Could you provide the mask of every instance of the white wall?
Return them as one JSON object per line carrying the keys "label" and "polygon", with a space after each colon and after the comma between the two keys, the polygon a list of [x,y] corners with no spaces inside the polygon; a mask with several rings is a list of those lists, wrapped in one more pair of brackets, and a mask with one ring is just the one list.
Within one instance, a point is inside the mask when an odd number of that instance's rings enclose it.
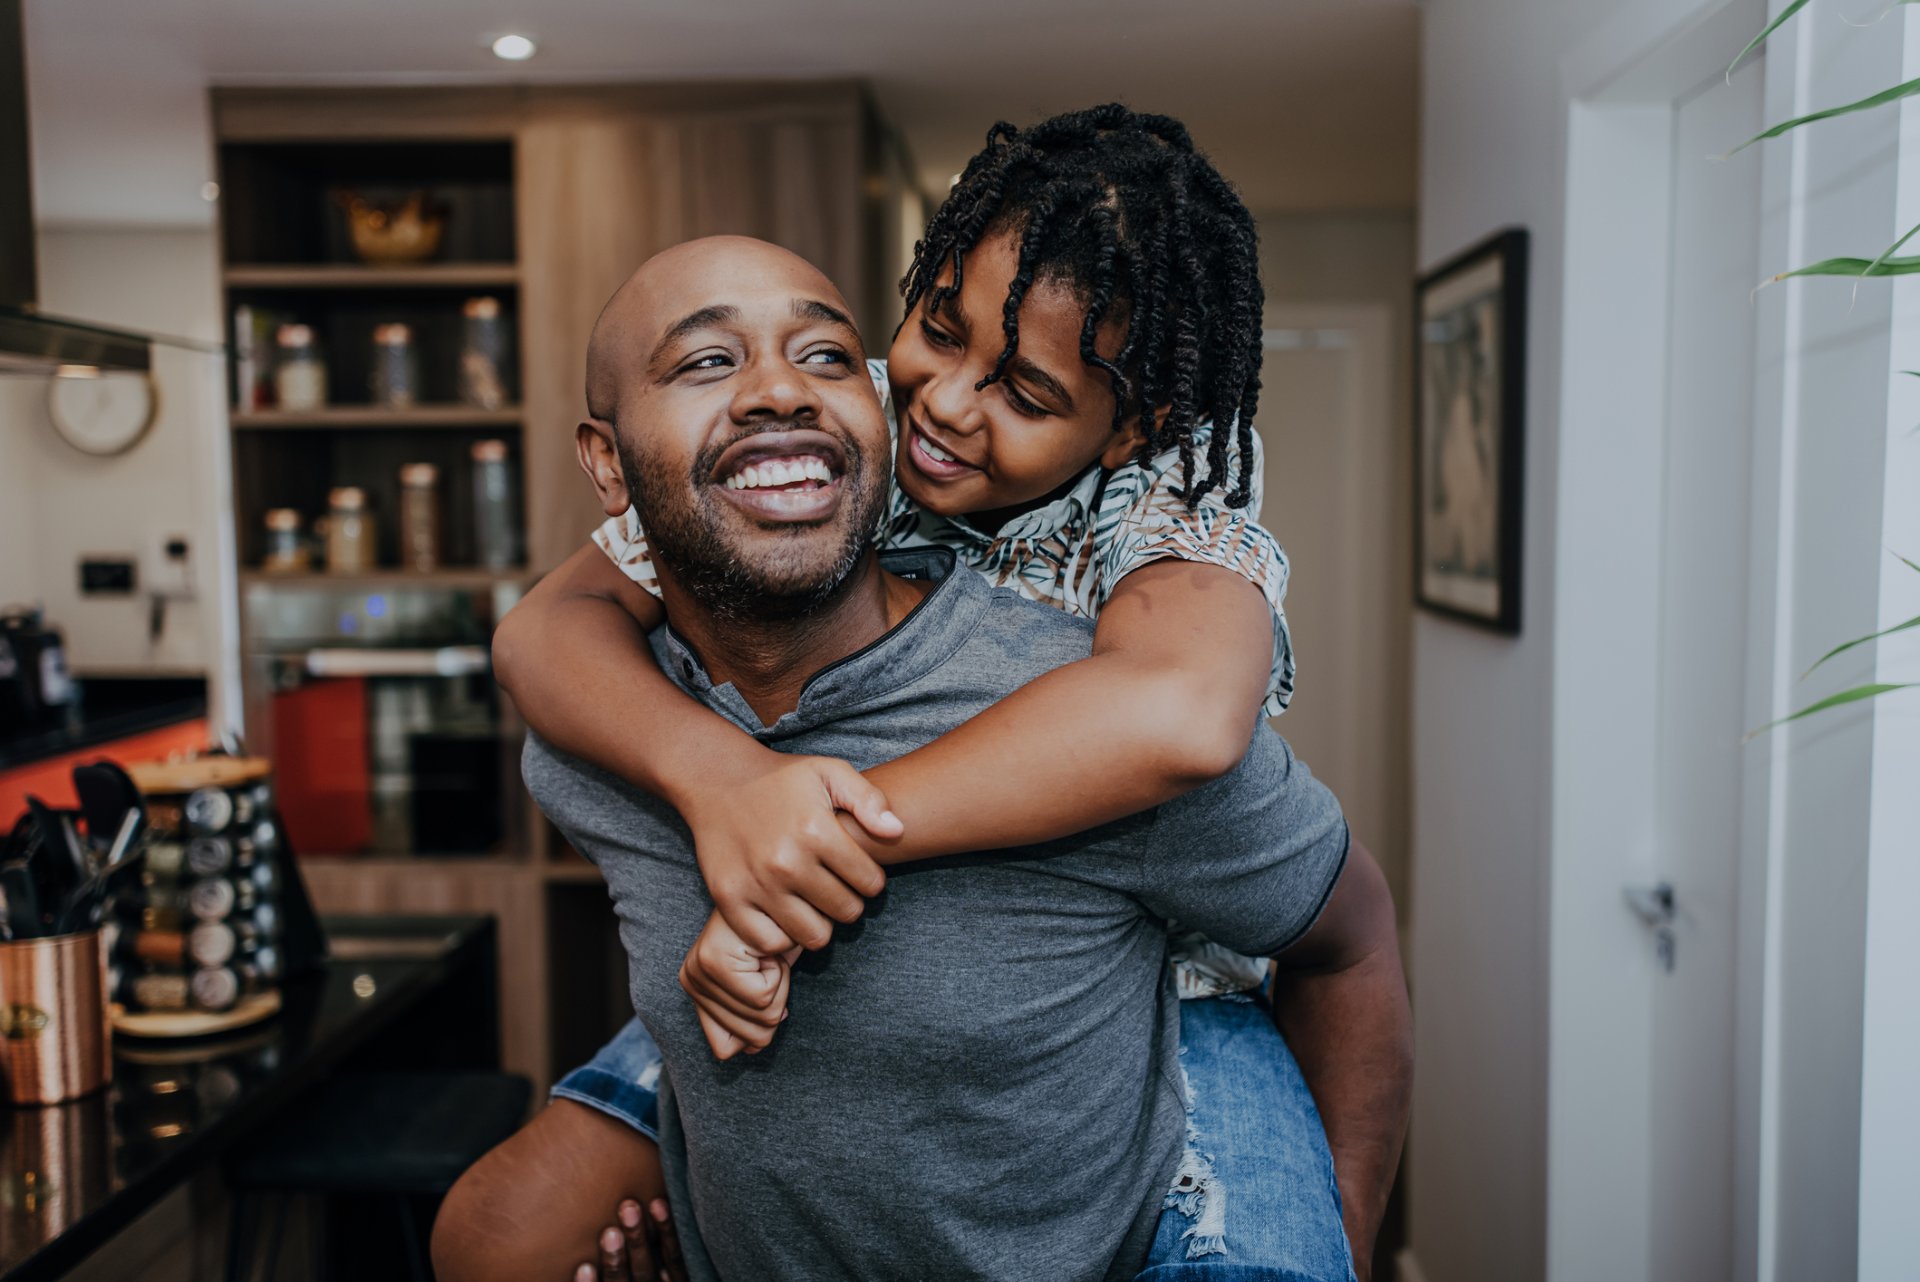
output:
{"label": "white wall", "polygon": [[1521,636],[1508,639],[1416,611],[1413,633],[1412,971],[1416,1000],[1415,1092],[1406,1189],[1410,1243],[1429,1282],[1538,1282],[1545,1274],[1547,895],[1555,448],[1566,130],[1558,60],[1606,11],[1583,0],[1432,0],[1424,17],[1420,264],[1429,267],[1501,228],[1518,224],[1533,231],[1528,333]]}
{"label": "white wall", "polygon": [[[59,438],[48,419],[44,376],[0,378],[0,414],[5,416],[6,460],[0,476],[0,599],[38,600],[65,634],[71,662],[80,673],[206,673],[218,683],[225,669],[221,636],[231,629],[229,554],[221,545],[228,507],[224,370],[221,356],[160,344],[153,349],[160,410],[150,434],[128,453],[105,459],[81,454]],[[42,228],[39,244],[42,306],[50,313],[215,342],[221,337],[215,241],[211,230]],[[175,535],[188,540],[196,600],[169,603],[159,641],[149,637],[147,591],[178,580],[170,574],[162,546]],[[80,595],[77,562],[87,554],[126,556],[137,562],[138,590],[131,598]]]}

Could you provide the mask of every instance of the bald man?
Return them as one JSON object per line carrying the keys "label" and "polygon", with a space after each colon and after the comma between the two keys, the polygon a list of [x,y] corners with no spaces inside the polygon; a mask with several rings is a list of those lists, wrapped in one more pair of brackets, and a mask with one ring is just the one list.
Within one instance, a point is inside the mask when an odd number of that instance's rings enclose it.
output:
{"label": "bald man", "polygon": [[[1165,972],[1167,920],[1178,919],[1245,953],[1336,959],[1391,938],[1392,909],[1376,867],[1349,839],[1336,802],[1264,728],[1235,770],[1140,819],[1099,828],[1054,847],[902,868],[860,921],[792,968],[793,1019],[758,1060],[716,1062],[675,971],[712,912],[685,827],[666,804],[529,736],[523,772],[539,804],[607,878],[629,958],[630,996],[665,1059],[672,1095],[661,1107],[667,1161],[634,1129],[562,1099],[475,1168],[450,1197],[435,1233],[435,1264],[444,1280],[553,1277],[579,1255],[615,1195],[674,1189],[695,1277],[1124,1279],[1149,1262],[1187,1132],[1177,1064],[1179,1007]],[[887,481],[888,435],[844,301],[813,268],[772,246],[726,238],[680,246],[648,263],[607,306],[590,349],[589,421],[578,429],[580,458],[610,515],[641,507],[671,628],[651,635],[654,657],[682,692],[771,746],[871,766],[923,746],[1034,677],[1089,653],[1090,625],[988,585],[940,548],[876,555],[870,539]],[[732,484],[744,470],[771,460],[805,464],[819,484],[770,490]],[[1153,1277],[1188,1276],[1201,1262],[1159,1263]],[[644,1234],[632,1204],[627,1237]]]}

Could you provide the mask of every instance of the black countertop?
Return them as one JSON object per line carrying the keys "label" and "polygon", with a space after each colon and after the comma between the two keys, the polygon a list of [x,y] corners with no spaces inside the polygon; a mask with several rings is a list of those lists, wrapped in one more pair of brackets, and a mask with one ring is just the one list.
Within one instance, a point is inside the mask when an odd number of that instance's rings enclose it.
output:
{"label": "black countertop", "polygon": [[208,708],[206,681],[202,678],[115,678],[92,677],[81,680],[81,704],[79,714],[61,725],[29,733],[0,737],[0,771],[205,716]]}
{"label": "black countertop", "polygon": [[491,917],[326,918],[333,956],[321,974],[283,988],[283,1009],[271,1019],[218,1039],[177,1042],[115,1038],[113,1083],[92,1097],[55,1106],[0,1108],[5,1137],[0,1160],[0,1282],[29,1282],[61,1276],[142,1213],[327,1076],[344,1067],[489,1067],[497,1064],[496,938]]}

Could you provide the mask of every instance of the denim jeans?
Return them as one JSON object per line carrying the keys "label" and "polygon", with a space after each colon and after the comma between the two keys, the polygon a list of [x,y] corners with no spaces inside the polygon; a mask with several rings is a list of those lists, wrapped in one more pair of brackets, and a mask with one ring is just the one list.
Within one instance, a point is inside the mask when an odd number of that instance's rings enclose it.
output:
{"label": "denim jeans", "polygon": [[[1136,1282],[1351,1282],[1354,1277],[1329,1148],[1317,1109],[1292,1055],[1264,1007],[1245,995],[1182,1001],[1181,1062],[1189,1094],[1190,1143],[1158,1225],[1154,1243]],[[642,1024],[634,1018],[587,1064],[567,1073],[551,1094],[606,1112],[658,1142],[658,1086],[662,1065],[660,1053]]]}

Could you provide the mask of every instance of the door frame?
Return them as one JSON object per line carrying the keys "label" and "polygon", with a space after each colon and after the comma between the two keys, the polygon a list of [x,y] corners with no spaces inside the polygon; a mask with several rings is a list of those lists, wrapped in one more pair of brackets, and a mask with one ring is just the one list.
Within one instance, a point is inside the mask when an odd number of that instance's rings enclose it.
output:
{"label": "door frame", "polygon": [[[1624,883],[1659,880],[1656,691],[1660,660],[1662,487],[1647,480],[1662,474],[1666,449],[1674,111],[1766,21],[1762,0],[1636,0],[1620,9],[1560,64],[1568,111],[1554,620],[1549,919],[1547,1276],[1555,1281],[1644,1277],[1655,1249],[1648,1199],[1654,1148],[1651,1134],[1653,998],[1661,973],[1648,933],[1622,900]],[[1766,1276],[1755,1256],[1770,1188],[1763,1176],[1763,977],[1771,862],[1763,834],[1743,822],[1738,853],[1734,1127],[1732,1169],[1736,1277]],[[1734,574],[1767,573],[1774,550],[1756,541]],[[1753,785],[1768,782],[1749,771],[1742,814],[1754,813]],[[1755,493],[1756,518],[1770,504]]]}

